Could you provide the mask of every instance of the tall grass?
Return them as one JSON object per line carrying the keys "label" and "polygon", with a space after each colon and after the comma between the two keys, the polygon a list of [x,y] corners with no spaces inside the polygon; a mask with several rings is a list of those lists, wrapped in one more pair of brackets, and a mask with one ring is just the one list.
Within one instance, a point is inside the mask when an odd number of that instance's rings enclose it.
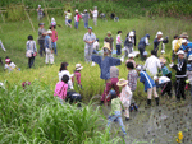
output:
{"label": "tall grass", "polygon": [[[67,143],[74,143],[78,144],[90,142],[95,144],[104,142],[108,143],[112,140],[109,138],[109,134],[107,128],[105,133],[98,131],[98,127],[104,126],[107,124],[105,118],[100,114],[99,106],[94,112],[92,108],[91,101],[87,106],[83,105],[82,110],[79,110],[76,105],[72,106],[67,103],[61,105],[56,97],[53,96],[50,87],[48,86],[43,90],[41,89],[40,82],[35,81],[32,86],[28,86],[25,91],[20,85],[15,85],[15,87],[9,88],[5,90],[1,88],[0,105],[0,143],[60,143],[66,144]],[[8,81],[4,83],[8,85]],[[115,138],[113,141],[116,140],[119,140]],[[98,122],[102,120],[102,123]]]}

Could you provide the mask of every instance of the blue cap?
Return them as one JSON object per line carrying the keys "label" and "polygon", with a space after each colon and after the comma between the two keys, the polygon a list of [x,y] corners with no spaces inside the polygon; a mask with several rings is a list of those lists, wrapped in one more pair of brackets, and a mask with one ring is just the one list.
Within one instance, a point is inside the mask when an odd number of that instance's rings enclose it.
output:
{"label": "blue cap", "polygon": [[88,29],[92,29],[92,27],[88,27]]}
{"label": "blue cap", "polygon": [[146,37],[150,37],[150,34],[146,34]]}

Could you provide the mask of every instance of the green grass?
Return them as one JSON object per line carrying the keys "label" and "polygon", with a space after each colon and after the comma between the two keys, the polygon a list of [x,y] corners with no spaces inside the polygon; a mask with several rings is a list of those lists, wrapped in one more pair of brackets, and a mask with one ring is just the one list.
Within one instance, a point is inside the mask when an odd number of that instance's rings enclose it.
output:
{"label": "green grass", "polygon": [[[83,36],[87,31],[87,29],[84,29],[82,21],[80,21],[79,28],[78,30],[65,27],[63,18],[56,18],[56,22],[62,25],[62,28],[56,27],[59,34],[59,40],[57,43],[57,48],[59,52],[59,56],[55,56],[56,65],[50,67],[45,65],[45,57],[40,57],[39,54],[36,58],[36,66],[31,70],[27,69],[28,60],[26,56],[26,44],[28,35],[31,33],[36,41],[37,37],[37,20],[32,18],[33,22],[36,29],[36,32],[33,32],[31,26],[28,21],[24,21],[24,23],[15,23],[1,24],[1,31],[4,31],[0,35],[1,39],[4,43],[7,52],[1,52],[0,57],[4,58],[5,56],[9,56],[22,71],[16,71],[10,74],[3,71],[3,67],[1,68],[0,81],[8,80],[11,86],[14,87],[15,84],[21,85],[21,83],[27,80],[32,82],[36,79],[41,82],[42,89],[48,84],[53,92],[54,91],[55,85],[58,81],[58,74],[60,66],[60,62],[65,61],[69,61],[69,66],[68,68],[71,74],[72,73],[77,63],[81,63],[84,67],[82,71],[82,82],[84,89],[80,92],[83,94],[84,102],[90,101],[91,97],[97,94],[102,94],[104,90],[104,81],[100,79],[100,69],[98,65],[93,67],[83,62],[84,48]],[[170,42],[166,46],[166,58],[168,62],[170,62],[172,53],[172,44],[173,36],[177,33],[181,33],[184,31],[188,32],[189,40],[191,40],[192,33],[191,23],[174,19],[157,19],[153,20],[147,19],[132,19],[128,20],[124,19],[120,19],[120,23],[115,23],[112,21],[105,23],[98,20],[98,26],[96,27],[92,25],[92,21],[89,21],[89,25],[93,27],[93,31],[100,40],[100,45],[103,46],[104,44],[104,38],[109,30],[114,38],[118,30],[123,30],[123,40],[129,31],[133,29],[137,30],[137,42],[147,33],[151,34],[151,39],[149,42],[152,44],[146,48],[149,55],[154,46],[153,42],[155,35],[157,31],[162,31],[164,34],[164,36],[169,36]],[[127,79],[128,70],[124,64],[119,66],[120,73],[119,78],[123,78]],[[146,97],[146,95],[141,88],[143,88],[142,84],[138,83],[138,87],[137,90],[141,92],[141,97]],[[45,18],[44,21],[46,23],[45,28],[48,29],[49,22]],[[140,60],[140,58],[136,58],[137,63],[144,64]],[[75,84],[75,89],[77,88]],[[39,45],[38,48],[39,51]]]}

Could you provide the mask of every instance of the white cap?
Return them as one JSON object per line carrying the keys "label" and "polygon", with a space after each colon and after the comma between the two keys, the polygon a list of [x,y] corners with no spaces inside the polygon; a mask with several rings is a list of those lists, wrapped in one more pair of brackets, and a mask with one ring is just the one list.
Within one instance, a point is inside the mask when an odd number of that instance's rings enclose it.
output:
{"label": "white cap", "polygon": [[140,66],[139,64],[137,67],[137,70],[141,70],[142,68],[141,64]]}
{"label": "white cap", "polygon": [[128,57],[131,58],[129,57],[134,57],[134,55],[133,54],[129,54]]}
{"label": "white cap", "polygon": [[184,51],[180,50],[179,50],[177,54],[180,55],[178,54],[184,55]]}
{"label": "white cap", "polygon": [[182,43],[187,43],[187,40],[182,40]]}
{"label": "white cap", "polygon": [[52,33],[52,32],[49,28],[46,33],[48,34]]}
{"label": "white cap", "polygon": [[130,31],[129,36],[134,36],[134,34],[135,33],[131,32]]}
{"label": "white cap", "polygon": [[78,9],[75,10],[78,11]]}
{"label": "white cap", "polygon": [[42,5],[38,5],[38,8],[42,7],[40,6]]}

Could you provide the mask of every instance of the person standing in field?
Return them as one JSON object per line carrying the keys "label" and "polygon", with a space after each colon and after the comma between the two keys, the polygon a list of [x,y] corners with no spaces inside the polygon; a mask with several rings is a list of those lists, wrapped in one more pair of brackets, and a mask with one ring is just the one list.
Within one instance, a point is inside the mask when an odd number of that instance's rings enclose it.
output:
{"label": "person standing in field", "polygon": [[56,41],[58,41],[58,32],[56,32],[55,27],[55,25],[51,25],[51,27],[50,28],[52,33],[51,38],[51,47],[54,48],[55,55],[58,55],[58,52],[56,50]]}
{"label": "person standing in field", "polygon": [[54,64],[54,52],[53,54],[54,50],[53,52],[51,42],[51,37],[52,33],[51,30],[48,30],[47,33],[47,37],[46,35],[45,40],[46,54],[46,60],[45,61],[47,65],[50,61],[51,64]]}
{"label": "person standing in field", "polygon": [[113,66],[119,65],[123,62],[120,62],[125,60],[122,57],[121,61],[120,59],[116,59],[113,57],[108,56],[110,55],[109,46],[104,46],[103,51],[104,51],[104,55],[102,56],[97,55],[93,54],[91,58],[92,60],[93,61],[100,65],[101,73],[100,78],[104,80],[105,80],[105,84],[106,84],[104,92],[102,95],[101,102],[101,104],[106,102],[106,95],[108,95],[110,90],[110,67]]}
{"label": "person standing in field", "polygon": [[40,21],[42,19],[43,11],[41,8],[41,5],[38,5],[37,14],[38,14],[37,17],[38,21]]}
{"label": "person standing in field", "polygon": [[80,16],[77,9],[76,10],[76,29],[78,29],[79,19],[80,18],[82,18],[81,14]]}
{"label": "person standing in field", "polygon": [[6,51],[2,41],[0,39],[0,44],[1,48],[5,51],[4,52]]}
{"label": "person standing in field", "polygon": [[174,62],[175,57],[177,54],[177,52],[175,52],[175,46],[178,41],[178,36],[176,35],[175,34],[174,39],[172,42],[173,55],[172,56],[172,62]]}
{"label": "person standing in field", "polygon": [[129,58],[125,63],[126,67],[128,62],[132,62],[134,67],[134,69],[135,69],[137,65],[135,61],[134,60],[134,55],[133,54],[129,54],[128,57]]}
{"label": "person standing in field", "polygon": [[96,40],[96,36],[95,33],[92,33],[92,27],[88,27],[88,32],[85,34],[84,35],[83,40],[86,44],[84,48],[84,60],[90,62],[91,60],[91,58],[93,50],[93,44]]}
{"label": "person standing in field", "polygon": [[108,32],[107,35],[107,37],[105,37],[104,43],[108,42],[110,45],[110,50],[112,54],[110,55],[113,55],[114,45],[114,39],[111,35],[111,32]]}
{"label": "person standing in field", "polygon": [[37,54],[36,42],[34,40],[33,42],[33,37],[32,36],[28,36],[27,46],[27,50],[28,64],[29,69],[33,67],[32,66],[35,61],[35,57]]}
{"label": "person standing in field", "polygon": [[121,34],[122,36],[122,31],[118,31],[118,33],[116,37],[116,55],[120,56],[121,54],[122,41],[121,37],[122,39]]}
{"label": "person standing in field", "polygon": [[72,12],[71,14],[69,9],[67,14],[68,18],[68,24],[70,27],[71,29],[72,25],[71,26],[72,23]]}
{"label": "person standing in field", "polygon": [[93,24],[96,25],[97,25],[97,13],[98,15],[97,10],[97,8],[96,5],[93,11],[90,9],[91,12],[93,17]]}
{"label": "person standing in field", "polygon": [[43,50],[46,55],[45,50],[45,41],[46,31],[44,27],[44,23],[40,23],[40,28],[38,28],[38,44],[40,44],[40,53],[41,57],[42,55]]}
{"label": "person standing in field", "polygon": [[87,28],[88,26],[88,14],[86,8],[84,11],[84,14],[82,14],[83,19],[84,23],[84,28]]}
{"label": "person standing in field", "polygon": [[148,34],[146,34],[146,36],[141,38],[140,42],[138,44],[138,48],[140,52],[142,62],[143,60],[144,62],[144,56],[147,54],[144,55],[145,50],[146,52],[146,46],[148,46],[149,45],[148,40],[150,40],[150,35]]}

